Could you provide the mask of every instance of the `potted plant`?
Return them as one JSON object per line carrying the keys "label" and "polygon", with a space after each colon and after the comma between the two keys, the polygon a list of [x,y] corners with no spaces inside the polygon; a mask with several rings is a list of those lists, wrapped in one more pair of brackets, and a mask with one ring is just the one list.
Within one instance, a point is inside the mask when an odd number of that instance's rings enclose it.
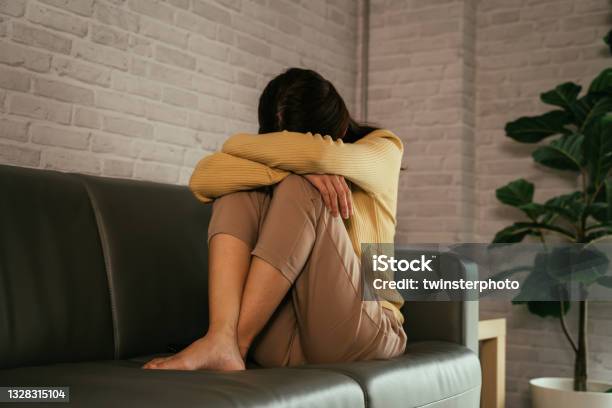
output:
{"label": "potted plant", "polygon": [[[527,220],[514,223],[498,232],[493,243],[519,243],[529,236],[544,243],[551,238],[586,246],[612,238],[612,68],[607,68],[593,80],[585,93],[580,97],[581,87],[570,81],[540,95],[541,102],[554,106],[553,110],[538,116],[526,117],[507,123],[505,130],[507,136],[520,143],[538,143],[547,138],[554,138],[546,144],[540,144],[532,153],[533,160],[544,167],[577,174],[579,188],[541,203],[533,202],[534,184],[522,179],[515,180],[496,190],[497,200],[521,210]],[[532,301],[520,294],[512,302],[526,304],[530,312],[542,317],[552,316],[559,319],[563,332],[575,354],[574,379],[541,378],[530,381],[534,408],[591,407],[612,407],[612,384],[595,383],[587,380],[588,347],[587,334],[588,302],[586,298],[571,303],[563,298],[557,301]],[[606,274],[610,262],[603,256],[597,266],[571,272],[571,278],[585,294],[593,284],[612,288],[612,277]],[[556,287],[562,288],[568,276],[558,270],[542,275],[542,267],[524,270],[528,273],[523,284],[544,279],[549,288]],[[564,318],[573,303],[578,303],[578,333],[575,339]],[[546,263],[567,254],[556,253],[545,259],[541,257],[534,262]],[[610,46],[610,33],[604,40]]]}

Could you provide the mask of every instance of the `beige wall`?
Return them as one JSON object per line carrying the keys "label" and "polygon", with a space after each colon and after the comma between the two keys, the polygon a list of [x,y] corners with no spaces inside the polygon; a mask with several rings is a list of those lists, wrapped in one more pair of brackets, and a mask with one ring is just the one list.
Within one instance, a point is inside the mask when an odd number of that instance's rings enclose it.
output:
{"label": "beige wall", "polygon": [[351,0],[310,0],[306,2],[278,0],[0,0],[0,163],[178,183],[186,183],[196,161],[206,153],[216,150],[227,136],[236,131],[257,131],[256,107],[259,94],[269,79],[289,66],[309,67],[317,70],[334,82],[352,108],[355,101],[357,4]]}
{"label": "beige wall", "polygon": [[[533,1],[502,1],[483,0],[477,10],[477,64],[476,87],[477,100],[476,159],[478,217],[477,230],[479,240],[489,240],[497,230],[510,223],[519,216],[513,209],[504,208],[496,202],[494,190],[509,181],[523,176],[536,184],[536,200],[563,193],[575,187],[576,180],[573,176],[535,166],[530,154],[533,148],[513,142],[504,136],[503,124],[520,116],[542,113],[552,109],[539,101],[539,94],[567,81],[573,81],[587,88],[590,82],[603,68],[612,66],[612,58],[601,39],[612,26],[612,4],[609,0]],[[510,327],[508,339],[508,388],[509,408],[528,406],[528,379],[539,376],[573,376],[573,353],[561,333],[557,319],[541,319],[531,316],[523,307],[514,307],[506,303],[492,302],[480,304],[482,317],[506,316]],[[592,304],[590,319],[590,376],[595,379],[609,380],[612,376],[612,328],[610,320],[612,304]],[[578,325],[572,315],[570,326],[575,329]]]}
{"label": "beige wall", "polygon": [[587,88],[591,80],[604,68],[612,66],[612,58],[601,39],[612,26],[612,4],[611,0],[505,1],[482,0],[477,13],[477,71],[476,82],[477,104],[477,145],[478,233],[481,238],[488,239],[498,230],[516,217],[517,213],[499,206],[494,195],[494,189],[518,177],[525,177],[536,184],[536,199],[542,199],[566,191],[574,186],[575,179],[561,173],[536,166],[530,156],[531,146],[518,144],[505,137],[503,129],[505,123],[521,116],[543,113],[554,108],[539,101],[539,94],[564,82],[573,81]]}
{"label": "beige wall", "polygon": [[405,146],[404,171],[401,176],[397,239],[401,242],[453,242],[471,240],[474,232],[475,200],[474,157],[474,89],[475,5],[473,1],[399,1],[373,0],[371,4],[369,84],[368,95],[368,120],[393,130],[404,139]]}
{"label": "beige wall", "polygon": [[[545,112],[548,108],[539,102],[538,95],[562,82],[574,81],[584,86],[603,68],[612,66],[612,59],[600,39],[612,26],[612,2],[607,0],[382,0],[372,0],[369,103],[370,120],[389,126],[404,138],[406,151],[400,189],[398,240],[407,243],[472,241],[489,242],[497,230],[519,217],[518,213],[496,203],[494,190],[512,179],[524,177],[536,183],[538,200],[573,187],[576,179],[534,166],[530,154],[533,147],[510,142],[504,135],[504,123],[522,116]],[[572,354],[560,332],[558,320],[534,318],[521,307],[513,307],[507,302],[481,302],[481,318],[504,316],[508,319],[508,408],[528,407],[528,379],[540,376],[572,376]],[[612,329],[610,304],[592,305],[590,332],[590,373],[593,378],[609,380],[612,376]]]}

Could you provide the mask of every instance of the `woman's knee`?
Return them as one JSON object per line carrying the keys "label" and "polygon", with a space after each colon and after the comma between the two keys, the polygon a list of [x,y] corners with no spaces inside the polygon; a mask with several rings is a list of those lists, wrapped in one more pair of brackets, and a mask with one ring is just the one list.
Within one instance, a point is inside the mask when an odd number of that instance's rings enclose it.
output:
{"label": "woman's knee", "polygon": [[219,207],[229,207],[238,210],[253,206],[257,207],[263,204],[265,200],[265,193],[258,190],[250,190],[248,191],[239,191],[224,195],[214,200],[213,205],[213,210]]}
{"label": "woman's knee", "polygon": [[316,204],[322,204],[322,199],[321,195],[315,187],[310,182],[300,175],[291,174],[283,179],[274,189],[274,197],[290,198],[290,199],[304,202],[308,202],[312,201]]}
{"label": "woman's knee", "polygon": [[266,214],[269,204],[269,195],[260,191],[243,191],[225,195],[216,199],[213,204],[213,209],[211,219],[208,228],[208,242],[216,233],[226,233],[237,237],[245,241],[250,248],[254,247],[256,241],[258,236],[261,223]]}

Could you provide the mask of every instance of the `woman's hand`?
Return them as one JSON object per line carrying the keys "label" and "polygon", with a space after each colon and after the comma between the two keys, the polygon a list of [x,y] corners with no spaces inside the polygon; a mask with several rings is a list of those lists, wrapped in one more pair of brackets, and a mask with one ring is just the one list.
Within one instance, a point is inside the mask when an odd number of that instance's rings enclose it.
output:
{"label": "woman's hand", "polygon": [[343,176],[331,175],[308,174],[304,176],[321,194],[326,206],[331,212],[333,216],[337,216],[341,213],[343,218],[348,219],[349,216],[353,214],[353,207],[351,191]]}

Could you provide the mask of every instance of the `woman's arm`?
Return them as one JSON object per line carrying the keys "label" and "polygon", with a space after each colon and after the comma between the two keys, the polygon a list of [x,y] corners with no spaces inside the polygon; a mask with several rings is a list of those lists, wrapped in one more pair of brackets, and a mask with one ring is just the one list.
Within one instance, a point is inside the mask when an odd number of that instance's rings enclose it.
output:
{"label": "woman's arm", "polygon": [[378,130],[353,143],[345,143],[340,140],[333,141],[330,137],[316,134],[292,132],[287,131],[256,135],[248,134],[238,134],[231,137],[224,143],[222,151],[237,157],[254,161],[270,167],[293,172],[299,174],[334,174],[343,176],[365,190],[371,192],[387,191],[398,186],[388,186],[391,180],[395,183],[397,179],[389,176],[399,172],[403,148],[400,139],[388,130]]}
{"label": "woman's arm", "polygon": [[231,193],[276,184],[286,177],[289,173],[285,171],[271,168],[263,164],[237,157],[224,153],[215,153],[201,159],[197,165],[190,179],[189,188],[200,201],[209,202],[213,199]]}
{"label": "woman's arm", "polygon": [[[194,170],[189,183],[189,187],[193,193],[200,201],[209,202],[218,197],[231,193],[276,184],[286,177],[290,172],[270,168],[260,163],[235,157],[225,153],[215,153],[201,159]],[[342,177],[327,175],[304,175],[322,194],[325,204],[335,216],[340,214],[347,219],[352,213],[352,200],[350,190]]]}

